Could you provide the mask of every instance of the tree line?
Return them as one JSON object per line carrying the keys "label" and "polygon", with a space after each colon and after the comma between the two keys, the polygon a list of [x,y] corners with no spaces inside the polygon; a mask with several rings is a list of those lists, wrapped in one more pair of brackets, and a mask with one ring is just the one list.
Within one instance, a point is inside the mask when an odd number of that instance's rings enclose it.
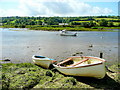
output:
{"label": "tree line", "polygon": [[62,25],[63,27],[66,22],[67,24],[67,25],[71,26],[75,25],[73,26],[78,26],[78,25],[82,27],[88,28],[101,26],[106,27],[118,27],[120,26],[119,22],[120,22],[119,18],[120,18],[119,16],[92,16],[76,17],[22,17],[17,16],[13,17],[2,17],[1,16],[2,20],[1,22],[3,26],[8,25],[14,27],[18,28],[17,27],[25,28],[27,26],[33,25],[37,25],[42,27],[46,25],[59,25],[60,27],[60,23],[63,23],[63,25]]}

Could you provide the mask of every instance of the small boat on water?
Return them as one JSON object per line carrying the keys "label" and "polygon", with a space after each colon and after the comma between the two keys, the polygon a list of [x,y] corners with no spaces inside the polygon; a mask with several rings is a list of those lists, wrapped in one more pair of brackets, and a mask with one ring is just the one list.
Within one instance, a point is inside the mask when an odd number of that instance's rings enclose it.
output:
{"label": "small boat on water", "polygon": [[32,57],[34,63],[41,66],[45,68],[49,68],[50,64],[54,63],[55,61],[56,63],[56,60],[46,57],[42,56],[38,56],[34,55]]}
{"label": "small boat on water", "polygon": [[89,56],[80,56],[82,57],[78,56],[79,57],[74,56],[76,57],[70,57],[67,59],[63,61],[56,64],[53,64],[53,65],[57,70],[66,75],[81,76],[88,77],[92,77],[100,79],[104,78],[105,74],[106,74],[105,65],[105,60],[97,57]]}
{"label": "small boat on water", "polygon": [[70,32],[65,30],[61,30],[63,31],[60,31],[60,35],[63,36],[76,36],[78,34],[76,33]]}

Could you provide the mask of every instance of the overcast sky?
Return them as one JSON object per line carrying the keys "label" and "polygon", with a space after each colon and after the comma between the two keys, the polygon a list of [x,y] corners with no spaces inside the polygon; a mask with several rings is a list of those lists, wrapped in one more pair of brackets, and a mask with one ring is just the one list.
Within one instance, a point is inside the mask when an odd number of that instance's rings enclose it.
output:
{"label": "overcast sky", "polygon": [[120,0],[0,0],[0,17],[5,16],[88,16],[109,15],[113,15],[117,16],[118,14],[118,1]]}

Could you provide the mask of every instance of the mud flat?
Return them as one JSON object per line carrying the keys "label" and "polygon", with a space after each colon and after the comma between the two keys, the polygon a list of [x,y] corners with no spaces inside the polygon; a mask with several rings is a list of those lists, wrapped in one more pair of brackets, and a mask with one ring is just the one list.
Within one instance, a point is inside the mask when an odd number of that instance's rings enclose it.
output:
{"label": "mud flat", "polygon": [[77,32],[77,36],[75,37],[68,36],[70,37],[62,36],[60,36],[58,31],[55,32],[51,31],[44,31],[26,30],[12,30],[4,29],[6,30],[0,32],[2,33],[2,38],[0,42],[2,46],[0,48],[2,52],[0,52],[2,56],[0,56],[0,59],[3,60],[9,59],[13,63],[19,63],[32,62],[32,55],[41,55],[55,59],[59,61],[60,60],[65,59],[70,56],[77,56],[81,55],[86,56],[94,56],[99,57],[99,53],[101,52],[103,53],[103,57],[107,62],[107,64],[111,64],[119,62],[118,61],[118,32],[99,32],[93,31],[95,32],[85,31]]}

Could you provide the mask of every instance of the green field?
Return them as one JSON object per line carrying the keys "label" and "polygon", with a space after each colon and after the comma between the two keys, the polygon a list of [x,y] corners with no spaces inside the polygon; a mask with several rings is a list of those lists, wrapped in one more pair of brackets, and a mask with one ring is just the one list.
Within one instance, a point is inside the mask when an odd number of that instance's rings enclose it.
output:
{"label": "green field", "polygon": [[110,20],[117,20],[119,19],[111,18],[93,18],[96,20],[103,20],[101,19]]}

